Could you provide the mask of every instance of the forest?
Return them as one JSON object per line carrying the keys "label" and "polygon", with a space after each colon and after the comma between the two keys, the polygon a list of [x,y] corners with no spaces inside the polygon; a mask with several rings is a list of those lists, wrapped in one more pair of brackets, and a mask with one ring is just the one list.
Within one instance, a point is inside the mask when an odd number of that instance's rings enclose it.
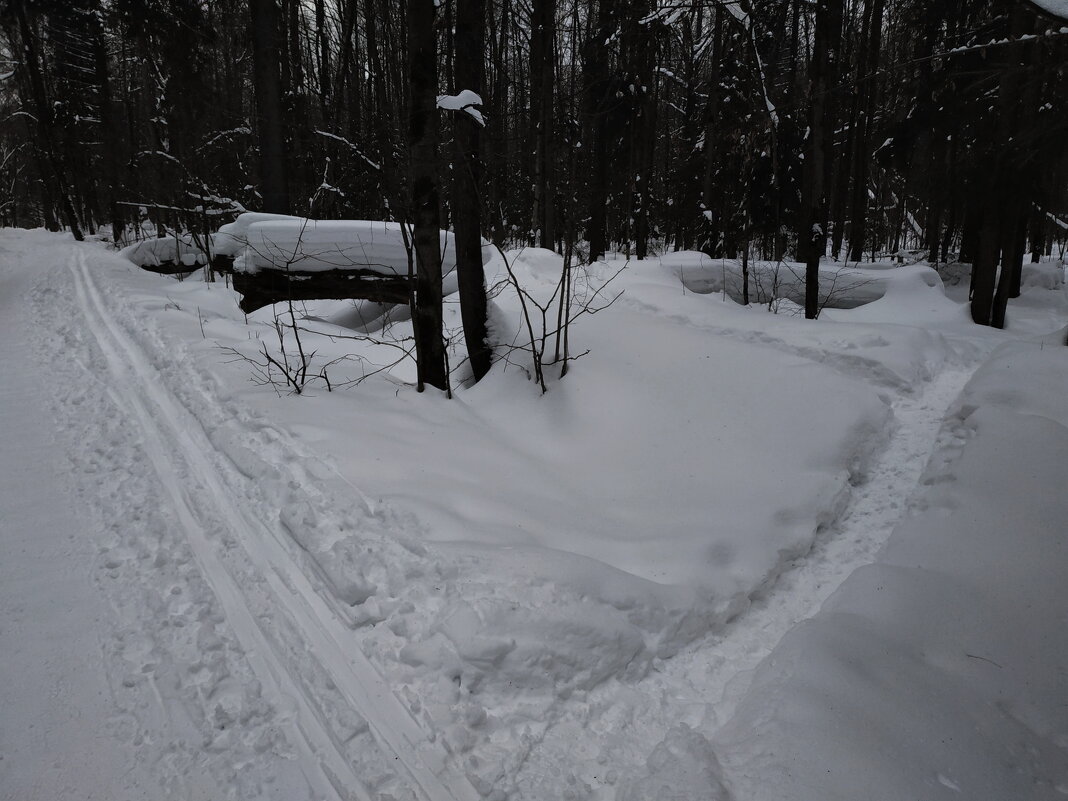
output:
{"label": "forest", "polygon": [[0,798],[297,801],[1068,801],[1068,402],[1068,0],[0,0]]}
{"label": "forest", "polygon": [[[1058,0],[443,0],[6,0],[0,34],[0,225],[107,234],[124,243],[151,231],[213,230],[245,209],[318,218],[414,221],[449,230],[468,226],[500,246],[529,243],[591,262],[611,250],[631,257],[682,249],[741,259],[855,262],[883,257],[972,263],[971,311],[974,322],[1001,327],[1008,298],[1018,296],[1021,264],[1063,247],[1067,232],[1068,22]],[[434,96],[477,100],[465,108],[433,108]]]}

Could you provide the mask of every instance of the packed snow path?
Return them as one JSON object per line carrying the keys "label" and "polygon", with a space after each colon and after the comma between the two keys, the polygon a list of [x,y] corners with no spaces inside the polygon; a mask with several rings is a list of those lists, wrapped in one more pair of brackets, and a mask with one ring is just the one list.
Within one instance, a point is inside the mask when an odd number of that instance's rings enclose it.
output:
{"label": "packed snow path", "polygon": [[[64,475],[65,455],[40,404],[45,391],[38,366],[32,359],[34,330],[24,310],[25,299],[37,275],[26,269],[0,270],[0,480],[0,677],[0,798],[9,801],[79,798],[106,801],[159,797],[153,776],[118,739],[100,735],[116,722],[100,633],[112,625],[114,612],[95,589],[88,568],[96,553],[91,530],[70,494]],[[0,258],[10,268],[18,257],[0,240]]]}
{"label": "packed snow path", "polygon": [[[644,763],[651,747],[681,720],[709,736],[730,718],[739,699],[744,696],[755,668],[795,624],[814,615],[825,601],[855,569],[871,563],[905,513],[937,441],[946,413],[979,364],[943,370],[915,396],[901,395],[892,403],[897,423],[887,445],[862,482],[853,488],[850,501],[838,519],[822,533],[809,553],[787,565],[767,586],[753,595],[750,606],[722,630],[659,665],[650,676],[628,689],[612,684],[597,689],[583,704],[560,708],[558,718],[545,728],[541,742],[530,753],[515,779],[523,798],[537,798],[547,779],[567,764],[574,780],[610,793],[618,778]],[[611,741],[611,748],[595,749],[587,760],[577,759],[576,740],[590,730],[603,731]]]}
{"label": "packed snow path", "polygon": [[[937,441],[945,415],[973,373],[976,367],[968,369],[947,369],[930,382],[917,397],[902,396],[893,404],[898,425],[888,444],[863,481],[853,489],[851,500],[841,517],[819,538],[810,553],[790,566],[766,592],[755,595],[751,608],[719,637],[716,649],[722,656],[722,665],[704,679],[711,692],[725,692],[734,676],[749,674],[793,625],[815,614],[823,603],[855,569],[872,562],[906,511]],[[725,721],[732,711],[729,697],[715,708],[717,718]],[[744,690],[740,683],[732,688],[732,696]]]}
{"label": "packed snow path", "polygon": [[[112,397],[129,412],[143,436],[145,448],[204,575],[270,700],[280,705],[291,698],[297,708],[288,729],[291,742],[301,748],[309,765],[316,765],[339,798],[371,798],[320,714],[276,642],[279,632],[267,624],[263,609],[251,603],[242,585],[218,553],[219,546],[240,548],[270,592],[265,595],[276,616],[285,616],[305,639],[303,650],[317,660],[351,709],[364,718],[386,756],[401,765],[420,797],[430,801],[465,800],[479,797],[463,775],[448,770],[443,746],[434,742],[394,695],[388,683],[353,642],[343,619],[332,610],[291,555],[289,547],[251,514],[244,514],[236,494],[227,492],[230,479],[220,457],[198,423],[164,387],[148,358],[120,327],[112,322],[85,261],[84,251],[74,250],[69,265],[88,328],[106,358],[110,382],[124,389]],[[212,526],[224,541],[212,542]]]}

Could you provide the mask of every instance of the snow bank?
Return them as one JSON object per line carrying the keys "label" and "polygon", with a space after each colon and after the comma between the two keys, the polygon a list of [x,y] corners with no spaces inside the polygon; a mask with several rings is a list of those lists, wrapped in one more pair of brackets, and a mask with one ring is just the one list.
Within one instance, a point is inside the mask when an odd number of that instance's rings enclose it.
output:
{"label": "snow bank", "polygon": [[[919,275],[928,286],[941,286],[941,281],[935,271],[924,265],[899,266],[888,263],[866,264],[862,266],[848,266],[824,260],[820,265],[819,276],[820,284],[819,297],[821,307],[848,309],[869,303],[882,297],[895,282]],[[665,253],[658,262],[675,275],[688,290],[700,294],[723,292],[739,303],[743,301],[743,278],[741,261],[734,259],[714,259],[694,250]],[[784,298],[800,305],[805,303],[805,265],[797,262],[776,262],[750,261],[749,266],[749,299],[751,303],[766,304],[775,299]]]}
{"label": "snow bank", "polygon": [[956,333],[964,323],[971,327],[966,307],[946,299],[941,286],[929,286],[923,272],[909,271],[887,285],[894,288],[884,299],[851,309],[825,309],[817,325],[785,310],[770,315],[764,307],[741,308],[732,300],[713,295],[692,294],[680,286],[674,276],[651,262],[631,262],[616,284],[626,291],[619,303],[638,309],[652,311],[675,321],[726,338],[764,344],[808,358],[878,385],[910,393],[948,362],[959,361],[968,349],[957,342],[951,343],[938,329]]}
{"label": "snow bank", "polygon": [[1051,290],[1059,289],[1064,284],[1065,274],[1063,265],[1059,263],[1047,262],[1043,263],[1024,263],[1021,278],[1021,287],[1036,288]]}
{"label": "snow bank", "polygon": [[1061,331],[1043,340],[1008,344],[976,374],[944,428],[913,517],[900,524],[878,562],[853,574],[817,616],[789,633],[759,670],[735,717],[714,739],[741,798],[829,801],[836,799],[1061,799],[1068,790],[1068,678],[1068,644],[1063,630],[1068,611],[1063,581],[1068,562],[1064,454],[1068,452],[1068,354]]}
{"label": "snow bank", "polygon": [[191,271],[207,263],[207,256],[195,238],[188,234],[181,234],[176,237],[171,235],[165,237],[146,239],[128,246],[119,251],[119,255],[139,266],[151,268],[167,264],[187,266]]}

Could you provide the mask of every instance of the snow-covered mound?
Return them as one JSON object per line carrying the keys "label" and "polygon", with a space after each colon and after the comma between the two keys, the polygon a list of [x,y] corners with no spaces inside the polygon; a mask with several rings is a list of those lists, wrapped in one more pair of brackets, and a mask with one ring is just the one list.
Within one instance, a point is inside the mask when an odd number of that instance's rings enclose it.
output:
{"label": "snow-covered mound", "polygon": [[170,265],[187,267],[191,271],[207,263],[207,257],[199,240],[188,233],[141,240],[120,250],[118,254],[139,266],[147,268]]}
{"label": "snow-covered mound", "polygon": [[[936,272],[926,265],[899,266],[888,262],[848,266],[824,260],[819,269],[819,298],[821,307],[849,309],[872,302],[883,296],[894,283],[919,275],[928,286],[941,286],[941,281]],[[700,294],[723,293],[742,303],[744,279],[741,261],[734,259],[715,259],[696,251],[670,252],[650,261],[659,263],[674,274],[688,290]],[[766,304],[775,299],[786,299],[803,306],[805,295],[805,265],[797,262],[779,262],[751,261],[748,266],[749,278],[749,299],[751,303]]]}
{"label": "snow-covered mound", "polygon": [[1065,281],[1065,270],[1063,264],[1048,262],[1043,263],[1024,263],[1021,278],[1021,286],[1053,290],[1059,289]]}

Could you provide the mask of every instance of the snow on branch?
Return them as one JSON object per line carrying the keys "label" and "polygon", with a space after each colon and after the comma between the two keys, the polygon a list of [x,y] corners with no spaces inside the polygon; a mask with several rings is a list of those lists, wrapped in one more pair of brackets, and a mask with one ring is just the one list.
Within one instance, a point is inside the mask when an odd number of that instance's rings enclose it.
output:
{"label": "snow on branch", "polygon": [[379,171],[381,170],[381,165],[375,162],[365,155],[357,146],[347,139],[338,135],[317,129],[315,132],[318,135],[341,142],[347,146],[372,168]]}
{"label": "snow on branch", "polygon": [[1068,230],[1068,223],[1060,219],[1053,214],[1049,212],[1045,212],[1046,216],[1055,224],[1063,229]]}
{"label": "snow on branch", "polygon": [[252,131],[250,127],[246,126],[241,126],[227,130],[219,131],[214,134],[197,149],[197,153],[209,147],[221,139],[231,137],[237,135],[251,135]]}
{"label": "snow on branch", "polygon": [[480,95],[471,90],[462,90],[458,95],[440,95],[437,99],[437,107],[444,110],[463,111],[472,117],[480,126],[485,127],[485,120],[480,110],[473,107],[481,106],[483,102]]}

